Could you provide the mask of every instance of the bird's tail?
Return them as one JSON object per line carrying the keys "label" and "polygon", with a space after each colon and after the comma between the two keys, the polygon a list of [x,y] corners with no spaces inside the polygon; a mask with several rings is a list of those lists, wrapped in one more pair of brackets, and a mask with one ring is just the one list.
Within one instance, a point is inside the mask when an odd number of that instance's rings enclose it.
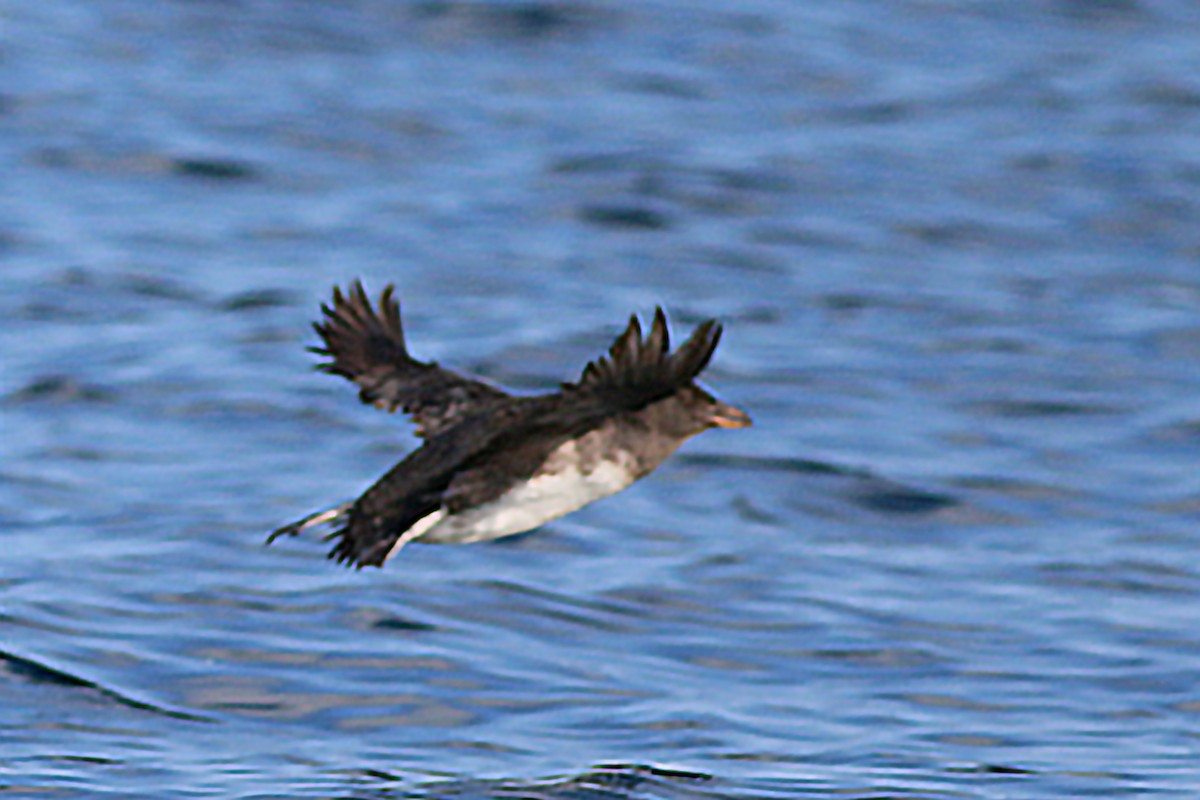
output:
{"label": "bird's tail", "polygon": [[281,536],[294,536],[298,535],[308,528],[324,524],[329,524],[340,527],[347,521],[348,513],[354,505],[352,501],[338,505],[332,508],[316,512],[276,530],[269,535],[266,541],[268,545]]}

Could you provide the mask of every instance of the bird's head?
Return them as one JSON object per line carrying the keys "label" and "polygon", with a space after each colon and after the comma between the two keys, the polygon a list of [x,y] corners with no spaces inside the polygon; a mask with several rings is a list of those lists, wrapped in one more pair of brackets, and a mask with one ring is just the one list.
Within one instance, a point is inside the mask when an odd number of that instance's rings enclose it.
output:
{"label": "bird's head", "polygon": [[688,438],[711,428],[740,428],[752,426],[752,420],[746,412],[717,398],[697,383],[692,383],[674,392],[672,396],[651,406],[648,410],[657,418],[656,424],[674,438]]}

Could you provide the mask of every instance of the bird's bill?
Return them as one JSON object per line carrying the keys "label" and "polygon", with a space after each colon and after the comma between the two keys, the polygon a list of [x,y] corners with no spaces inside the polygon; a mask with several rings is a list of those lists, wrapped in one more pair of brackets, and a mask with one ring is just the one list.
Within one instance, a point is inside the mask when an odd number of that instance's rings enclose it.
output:
{"label": "bird's bill", "polygon": [[720,403],[710,418],[710,423],[716,427],[729,428],[742,428],[752,426],[752,421],[749,415],[745,412],[728,404]]}

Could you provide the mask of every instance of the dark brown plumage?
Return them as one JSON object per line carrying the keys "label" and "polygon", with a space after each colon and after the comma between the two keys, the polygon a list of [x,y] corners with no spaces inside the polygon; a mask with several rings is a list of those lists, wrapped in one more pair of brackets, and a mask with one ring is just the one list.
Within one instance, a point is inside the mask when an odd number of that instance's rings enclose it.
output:
{"label": "dark brown plumage", "polygon": [[672,354],[665,315],[658,307],[647,336],[635,315],[607,353],[587,365],[577,383],[564,383],[559,392],[518,398],[489,384],[410,357],[392,285],[385,288],[375,309],[359,281],[345,294],[335,287],[332,305],[322,305],[324,319],[313,325],[326,346],[310,349],[331,359],[318,367],[356,382],[362,401],[392,411],[399,408],[412,417],[424,442],[382,477],[357,500],[313,515],[273,532],[268,542],[323,522],[334,525],[332,558],[342,563],[379,566],[406,541],[462,542],[493,538],[527,530],[622,489],[660,465],[684,440],[710,427],[741,427],[751,424],[747,414],[720,401],[694,382],[714,353],[723,329],[714,319],[705,322]]}

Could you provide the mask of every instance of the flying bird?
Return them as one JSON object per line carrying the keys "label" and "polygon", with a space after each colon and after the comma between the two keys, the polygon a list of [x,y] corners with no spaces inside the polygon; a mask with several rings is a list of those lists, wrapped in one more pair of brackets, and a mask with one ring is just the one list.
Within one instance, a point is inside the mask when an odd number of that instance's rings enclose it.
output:
{"label": "flying bird", "polygon": [[723,330],[715,319],[701,323],[681,346],[671,353],[666,316],[659,306],[645,336],[636,314],[605,355],[587,364],[578,381],[565,383],[554,393],[518,397],[485,382],[410,356],[392,284],[386,287],[374,307],[360,281],[344,292],[335,286],[331,305],[322,304],[323,320],[313,324],[325,347],[309,349],[330,359],[316,368],[357,383],[362,401],[388,411],[403,410],[416,424],[422,443],[357,499],[308,516],[273,532],[266,543],[327,523],[332,529],[330,558],[355,567],[380,566],[408,542],[461,543],[492,539],[527,531],[622,490],[654,470],[690,437],[714,427],[749,427],[748,414],[716,398],[695,381],[710,360]]}

